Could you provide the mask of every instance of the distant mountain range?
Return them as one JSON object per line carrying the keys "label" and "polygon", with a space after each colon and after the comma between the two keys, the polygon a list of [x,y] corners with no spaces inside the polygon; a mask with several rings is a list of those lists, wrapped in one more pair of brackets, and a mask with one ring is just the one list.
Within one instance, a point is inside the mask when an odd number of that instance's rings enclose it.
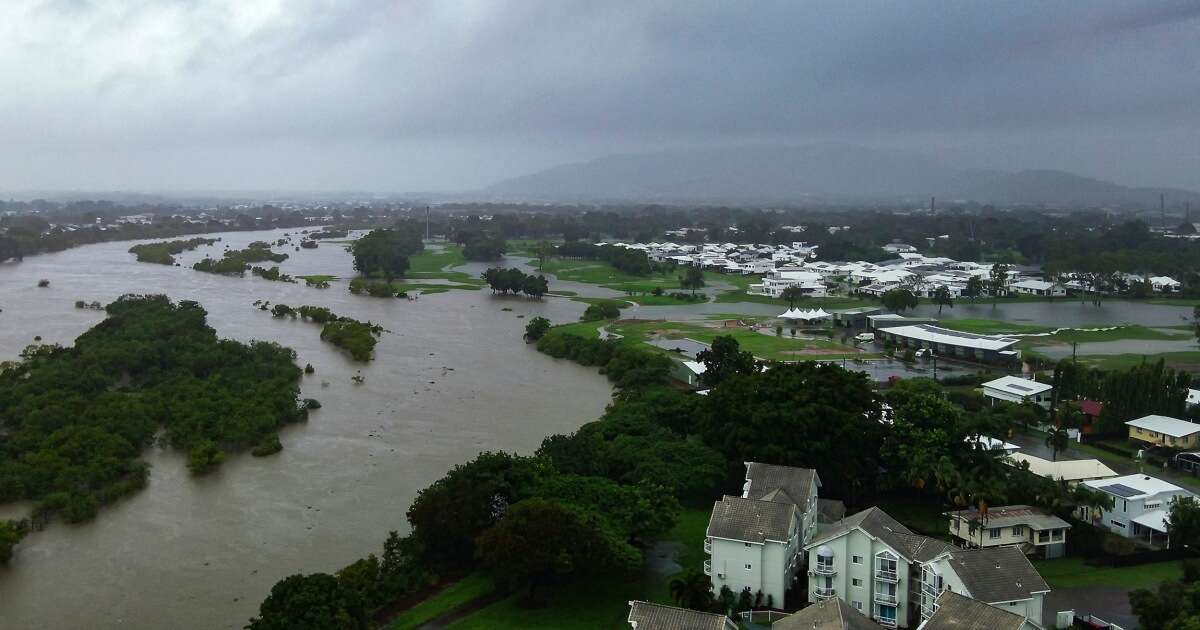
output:
{"label": "distant mountain range", "polygon": [[1008,172],[957,168],[929,157],[841,144],[817,144],[800,146],[750,146],[607,156],[586,162],[563,165],[497,183],[480,192],[493,197],[529,201],[638,201],[735,203],[838,202],[905,199],[926,200],[932,195],[946,201],[1084,207],[1157,208],[1162,193],[1173,207],[1185,201],[1200,205],[1200,192],[1179,189],[1134,188],[1061,171],[1039,170]]}

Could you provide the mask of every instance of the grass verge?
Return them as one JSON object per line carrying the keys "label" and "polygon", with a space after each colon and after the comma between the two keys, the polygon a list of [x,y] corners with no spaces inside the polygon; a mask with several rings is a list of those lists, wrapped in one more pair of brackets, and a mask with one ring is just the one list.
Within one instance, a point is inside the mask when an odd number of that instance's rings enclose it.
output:
{"label": "grass verge", "polygon": [[1148,588],[1157,583],[1182,577],[1182,561],[1172,561],[1116,568],[1086,566],[1082,558],[1061,558],[1052,560],[1032,560],[1034,566],[1052,588],[1061,588],[1095,586],[1103,586],[1133,588]]}
{"label": "grass verge", "polygon": [[458,607],[494,591],[493,579],[480,573],[472,573],[445,588],[397,616],[385,627],[389,630],[410,630],[453,610]]}

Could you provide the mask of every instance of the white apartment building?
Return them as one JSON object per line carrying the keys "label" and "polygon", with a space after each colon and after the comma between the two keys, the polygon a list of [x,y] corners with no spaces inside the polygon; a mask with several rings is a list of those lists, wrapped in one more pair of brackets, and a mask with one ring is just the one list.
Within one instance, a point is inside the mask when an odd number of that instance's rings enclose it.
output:
{"label": "white apartment building", "polygon": [[715,593],[726,586],[736,594],[746,590],[755,595],[760,592],[777,608],[785,607],[785,593],[792,585],[804,562],[803,545],[816,533],[818,513],[817,503],[820,482],[815,470],[750,462],[746,462],[746,482],[741,497],[726,496],[715,503],[706,533],[705,550],[712,557],[704,563],[705,574],[710,576]]}
{"label": "white apartment building", "polygon": [[1078,517],[1125,537],[1140,539],[1152,545],[1164,545],[1168,543],[1169,525],[1169,513],[1172,500],[1193,500],[1194,494],[1169,482],[1141,474],[1123,476],[1082,482],[1088,487],[1107,494],[1114,499],[1114,508],[1106,513],[1095,508],[1082,507],[1077,510]]}
{"label": "white apartment building", "polygon": [[922,622],[935,615],[944,592],[950,591],[1024,618],[1026,628],[1041,628],[1044,600],[1051,589],[1018,547],[1004,547],[962,549],[950,548],[922,565],[920,581],[920,613]]}
{"label": "white apartment building", "polygon": [[840,599],[885,627],[915,628],[919,622],[920,565],[937,557],[951,547],[947,543],[914,533],[879,508],[870,508],[846,518],[817,535],[804,549],[808,555],[809,596],[811,601],[821,601],[834,598]]}

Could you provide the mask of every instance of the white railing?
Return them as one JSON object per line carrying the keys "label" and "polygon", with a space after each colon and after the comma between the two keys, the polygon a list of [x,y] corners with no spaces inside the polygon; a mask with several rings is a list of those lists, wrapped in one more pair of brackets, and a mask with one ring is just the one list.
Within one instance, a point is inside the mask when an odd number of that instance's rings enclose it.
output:
{"label": "white railing", "polygon": [[887,569],[877,568],[875,574],[876,579],[887,582],[895,583],[898,582],[898,575],[897,571]]}
{"label": "white railing", "polygon": [[897,595],[894,593],[889,593],[880,591],[876,591],[874,595],[874,600],[879,603],[891,605],[895,605],[897,602]]}
{"label": "white railing", "polygon": [[706,576],[712,576],[711,560],[705,560],[703,564],[703,571]]}
{"label": "white railing", "polygon": [[836,597],[836,589],[832,587],[827,588],[821,587],[815,587],[815,595],[818,600],[830,599],[831,598]]}
{"label": "white railing", "polygon": [[882,626],[890,628],[897,628],[897,622],[895,618],[886,618],[877,616],[876,621]]}
{"label": "white railing", "polygon": [[836,575],[837,571],[835,565],[831,564],[816,563],[814,567],[814,573],[821,575]]}
{"label": "white railing", "polygon": [[712,550],[712,538],[706,538],[704,542],[704,546],[703,546],[705,553],[710,554],[711,556]]}

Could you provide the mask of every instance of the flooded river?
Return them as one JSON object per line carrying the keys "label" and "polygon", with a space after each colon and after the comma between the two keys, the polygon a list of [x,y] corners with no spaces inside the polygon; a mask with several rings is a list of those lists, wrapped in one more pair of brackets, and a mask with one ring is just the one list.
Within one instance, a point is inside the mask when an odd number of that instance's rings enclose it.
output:
{"label": "flooded river", "polygon": [[[148,488],[102,511],[96,521],[72,527],[58,522],[24,540],[8,568],[0,568],[0,628],[241,628],[276,580],[296,572],[332,571],[379,548],[389,529],[407,530],[404,513],[418,490],[484,449],[531,452],[547,434],[571,431],[601,414],[612,390],[596,370],[545,357],[520,341],[526,318],[541,314],[556,322],[576,320],[585,305],[560,299],[493,298],[489,291],[452,291],[411,301],[352,296],[339,282],[326,291],[248,276],[240,279],[200,273],[186,268],[207,253],[217,257],[226,245],[239,249],[254,240],[276,240],[287,230],[224,234],[222,243],[178,256],[184,268],[135,263],[127,242],[94,245],[0,265],[0,361],[13,358],[36,337],[66,344],[103,318],[102,312],[74,309],[75,300],[107,302],[125,293],[161,293],[202,303],[220,337],[275,340],[298,351],[298,364],[313,363],[317,373],[303,378],[303,395],[323,402],[307,423],[287,428],[281,435],[285,450],[273,457],[233,456],[210,477],[192,478],[178,453],[151,449],[145,455],[152,467]],[[382,323],[387,329],[370,364],[356,364],[319,338],[320,326],[302,321],[278,320],[250,305],[256,300],[326,306],[339,314]],[[281,267],[288,274],[352,275],[350,256],[338,245],[322,244],[317,250],[292,251]],[[0,516],[15,516],[28,506],[0,506]],[[357,386],[349,379],[361,368],[366,383]],[[36,288],[39,278],[50,280],[49,288]]]}

